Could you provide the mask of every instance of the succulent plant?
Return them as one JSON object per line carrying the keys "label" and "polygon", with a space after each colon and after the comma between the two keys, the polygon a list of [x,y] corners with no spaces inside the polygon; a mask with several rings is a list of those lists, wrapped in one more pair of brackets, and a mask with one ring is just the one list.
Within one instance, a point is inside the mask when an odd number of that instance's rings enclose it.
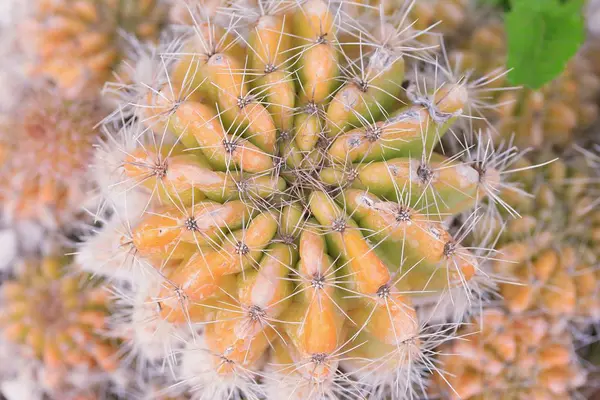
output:
{"label": "succulent plant", "polygon": [[[64,256],[50,256],[26,258],[16,269],[16,275],[2,284],[0,290],[3,312],[0,322],[0,329],[3,339],[13,344],[16,348],[15,372],[22,373],[18,359],[28,360],[33,365],[35,380],[41,391],[51,398],[85,399],[96,398],[101,382],[108,383],[109,374],[119,369],[118,342],[106,337],[111,309],[111,301],[105,288],[91,283],[88,276],[73,271]],[[77,379],[78,375],[86,378]]]}
{"label": "succulent plant", "polygon": [[55,89],[42,84],[33,84],[14,94],[20,98],[14,108],[2,114],[0,125],[0,156],[3,166],[0,172],[0,201],[3,218],[12,222],[14,226],[23,221],[30,221],[49,229],[55,230],[74,221],[74,217],[81,211],[81,206],[88,201],[90,185],[86,178],[87,168],[93,157],[93,146],[99,135],[99,130],[94,127],[105,115],[96,99],[73,101],[65,99]]}
{"label": "succulent plant", "polygon": [[[369,20],[352,18],[344,6],[311,0],[299,4],[283,2],[237,3],[192,14],[195,23],[179,48],[155,55],[161,69],[154,82],[128,87],[123,97],[131,96],[114,116],[133,115],[101,151],[101,160],[112,160],[101,180],[121,193],[106,190],[111,204],[122,202],[124,196],[135,206],[119,208],[108,228],[82,247],[87,260],[104,259],[93,271],[120,279],[115,272],[118,265],[162,279],[158,292],[147,292],[145,304],[154,305],[152,320],[188,331],[184,347],[170,350],[178,356],[168,358],[178,373],[179,386],[188,386],[194,398],[355,398],[410,397],[422,390],[424,376],[433,368],[434,347],[449,337],[452,331],[417,317],[412,299],[443,294],[457,287],[470,292],[469,281],[478,274],[480,254],[460,243],[468,232],[453,234],[445,223],[455,215],[473,210],[499,180],[484,181],[476,163],[434,150],[444,136],[460,118],[465,116],[471,93],[470,82],[439,67],[415,38],[421,34],[411,28],[409,3],[403,13]],[[417,69],[423,63],[422,74],[405,75],[405,68]],[[491,165],[486,176],[494,176]]]}
{"label": "succulent plant", "polygon": [[[551,163],[550,147],[561,148],[596,118],[598,81],[582,51],[561,76],[540,90],[504,91],[506,47],[500,16],[492,9],[464,0],[383,1],[265,0],[91,0],[35,0],[22,42],[9,44],[16,53],[26,43],[33,51],[31,82],[14,79],[10,86],[22,86],[12,100],[0,104],[0,213],[10,223],[32,222],[54,232],[80,221],[82,211],[96,210],[92,227],[69,237],[79,242],[74,261],[40,251],[16,267],[1,286],[0,332],[17,363],[8,376],[0,365],[0,391],[13,400],[23,398],[198,400],[265,400],[410,399],[428,397],[479,399],[565,399],[577,395],[588,379],[573,345],[600,316],[598,253],[600,222],[595,184],[598,159],[582,148]],[[536,148],[534,153],[518,150],[514,143]],[[107,102],[96,98],[102,84]],[[119,104],[107,117],[106,105]]]}
{"label": "succulent plant", "polygon": [[515,316],[497,309],[489,309],[460,330],[457,339],[442,348],[441,360],[447,373],[444,378],[438,377],[439,389],[443,398],[454,399],[560,399],[576,398],[576,392],[586,384],[587,374],[583,365],[578,358],[568,329],[544,317],[533,315]]}
{"label": "succulent plant", "polygon": [[[600,308],[598,300],[598,235],[599,221],[598,210],[594,205],[596,200],[594,171],[582,161],[584,157],[580,154],[571,159],[556,160],[542,167],[517,172],[512,176],[530,196],[513,197],[507,192],[504,197],[522,217],[508,222],[500,238],[498,250],[502,257],[493,263],[493,271],[507,280],[500,285],[500,292],[508,309],[515,314],[534,310],[582,324],[598,321]],[[520,168],[524,168],[530,161],[524,158],[518,162]]]}
{"label": "succulent plant", "polygon": [[156,40],[166,20],[168,12],[167,4],[160,0],[37,0],[31,7],[32,11],[27,21],[22,25],[33,57],[31,68],[33,74],[49,78],[68,96],[75,97],[82,93],[93,94],[108,80],[113,79],[113,72],[119,69],[121,61],[127,58],[127,35],[143,42]]}

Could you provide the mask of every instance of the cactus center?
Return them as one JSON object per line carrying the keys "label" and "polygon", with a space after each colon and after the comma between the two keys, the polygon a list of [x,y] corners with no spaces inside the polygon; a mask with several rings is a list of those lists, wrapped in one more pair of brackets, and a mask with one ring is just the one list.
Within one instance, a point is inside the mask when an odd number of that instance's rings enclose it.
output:
{"label": "cactus center", "polygon": [[41,123],[29,123],[31,124],[26,124],[24,125],[25,131],[28,135],[30,137],[33,139],[45,139],[46,135],[47,135],[47,131]]}
{"label": "cactus center", "polygon": [[65,313],[62,298],[57,288],[50,287],[40,293],[39,294],[39,304],[44,306],[38,309],[38,319],[42,324],[48,328],[55,328],[68,317]]}

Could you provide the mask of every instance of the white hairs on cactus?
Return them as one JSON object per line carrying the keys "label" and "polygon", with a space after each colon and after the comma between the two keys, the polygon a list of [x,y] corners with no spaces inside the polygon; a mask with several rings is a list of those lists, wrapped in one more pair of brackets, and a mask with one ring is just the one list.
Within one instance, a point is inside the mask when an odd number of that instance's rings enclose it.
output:
{"label": "white hairs on cactus", "polygon": [[[263,390],[258,382],[262,375],[255,369],[256,365],[251,366],[228,359],[226,353],[215,353],[205,345],[205,337],[201,334],[195,334],[186,344],[184,348],[178,353],[181,358],[181,362],[176,375],[180,381],[173,388],[184,387],[191,393],[192,400],[228,399],[235,400],[258,400],[263,397]],[[258,363],[265,363],[264,359]]]}
{"label": "white hairs on cactus", "polygon": [[[437,323],[426,319],[416,335],[407,337],[397,343],[393,350],[379,353],[379,357],[373,358],[367,356],[351,358],[347,361],[342,363],[342,367],[363,386],[362,394],[366,399],[375,400],[384,398],[405,399],[417,399],[427,392],[427,376],[434,374],[443,374],[436,360],[439,346],[449,341],[454,335],[459,323]],[[371,345],[365,342],[365,346]]]}
{"label": "white hairs on cactus", "polygon": [[0,56],[4,60],[0,69],[0,127],[3,119],[3,112],[9,111],[18,104],[20,96],[15,94],[20,92],[25,82],[24,54],[18,40],[20,33],[17,27],[19,21],[27,14],[30,3],[20,5],[18,1],[8,0],[0,3]]}
{"label": "white hairs on cactus", "polygon": [[114,287],[113,292],[117,305],[117,310],[111,318],[111,334],[125,339],[123,345],[123,352],[126,354],[123,363],[133,365],[140,378],[146,378],[154,371],[161,370],[167,377],[175,364],[173,357],[189,336],[189,327],[175,325],[163,319],[160,315],[160,303],[158,296],[163,280],[158,274],[147,273],[131,285],[136,289]]}
{"label": "white hairs on cactus", "polygon": [[[0,381],[0,393],[8,400],[19,400],[23,399],[34,400],[43,400],[43,389],[39,384],[39,377],[35,376],[35,369],[30,366],[24,365],[20,365],[21,369],[17,376],[7,379],[4,376]],[[14,362],[14,358],[10,361]]]}
{"label": "white hairs on cactus", "polygon": [[41,400],[43,395],[43,391],[36,373],[37,371],[34,360],[27,360],[19,356],[19,354],[14,344],[1,338],[0,341],[0,393],[9,400],[29,399],[34,400]]}
{"label": "white hairs on cactus", "polygon": [[3,243],[2,249],[0,252],[0,275],[7,269],[11,266],[17,255],[18,244],[17,243],[17,236],[15,232],[11,230],[7,229],[0,229],[0,242]]}
{"label": "white hairs on cactus", "polygon": [[153,267],[146,261],[138,256],[131,235],[131,220],[122,221],[120,215],[115,213],[108,221],[100,220],[102,227],[98,228],[90,228],[92,231],[80,245],[75,257],[76,262],[82,269],[95,275],[103,277],[110,281],[114,281],[122,283],[130,283],[139,285],[149,279],[149,275],[155,274]]}
{"label": "white hairs on cactus", "polygon": [[[116,218],[131,224],[137,221],[146,208],[150,200],[150,194],[147,190],[140,186],[138,182],[127,177],[124,170],[125,160],[133,149],[144,144],[144,127],[135,123],[128,123],[114,133],[105,126],[103,130],[105,138],[96,146],[93,163],[90,169],[95,182],[97,191],[96,200],[98,204],[97,210],[90,210],[101,219],[105,212],[113,212],[117,214]],[[123,115],[118,111],[119,118],[124,121]]]}

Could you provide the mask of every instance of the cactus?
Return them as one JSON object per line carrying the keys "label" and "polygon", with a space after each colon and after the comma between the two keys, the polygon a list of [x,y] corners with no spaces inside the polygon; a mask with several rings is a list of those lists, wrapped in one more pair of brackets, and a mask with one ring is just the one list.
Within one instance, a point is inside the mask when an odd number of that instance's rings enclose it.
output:
{"label": "cactus", "polygon": [[99,133],[95,126],[102,118],[104,114],[97,100],[91,99],[74,102],[64,98],[54,89],[46,86],[33,84],[14,94],[21,100],[10,110],[2,115],[3,119],[0,128],[0,152],[3,166],[0,172],[0,201],[4,218],[15,223],[30,221],[51,230],[55,230],[72,223],[89,197],[89,182],[86,178],[87,168],[93,156],[93,145],[97,139]]}
{"label": "cactus", "polygon": [[[522,183],[523,189],[532,193],[532,197],[521,197],[511,200],[508,194],[504,196],[515,208],[523,218],[508,222],[499,242],[498,251],[504,256],[493,263],[494,272],[506,279],[500,286],[500,293],[504,298],[506,306],[513,314],[532,311],[543,312],[555,318],[559,317],[584,325],[597,320],[599,316],[597,261],[598,257],[598,212],[595,207],[594,172],[582,162],[582,155],[577,155],[573,159],[557,160],[541,168],[517,172],[512,178]],[[520,159],[521,166],[527,166],[528,160]]]}
{"label": "cactus", "polygon": [[453,399],[560,399],[575,398],[577,391],[586,384],[587,374],[575,351],[571,336],[565,327],[541,316],[514,316],[495,309],[490,309],[483,312],[480,318],[474,320],[459,331],[459,338],[444,347],[441,358],[447,373],[443,378],[438,376],[439,390],[444,398]]}
{"label": "cactus", "polygon": [[[105,288],[91,283],[86,276],[73,271],[65,257],[51,255],[25,259],[17,269],[15,277],[4,282],[0,288],[0,294],[4,311],[0,320],[0,329],[3,339],[17,346],[17,357],[34,362],[36,380],[42,391],[51,398],[85,399],[98,397],[98,390],[106,390],[105,386],[109,381],[109,375],[119,368],[118,343],[105,337],[108,319],[111,311],[111,302]],[[77,375],[87,376],[87,381],[77,381]]]}
{"label": "cactus", "polygon": [[92,94],[108,80],[113,78],[113,71],[118,70],[122,60],[127,58],[126,35],[136,38],[142,42],[156,40],[165,22],[168,10],[166,4],[159,0],[128,0],[124,1],[106,0],[36,0],[31,15],[23,25],[24,32],[33,57],[31,70],[33,74],[49,78],[68,96],[75,97],[83,93]]}
{"label": "cactus", "polygon": [[[51,81],[25,89],[0,114],[0,202],[4,216],[18,223],[30,220],[54,231],[83,221],[81,210],[96,211],[92,227],[74,238],[80,241],[73,264],[55,255],[27,260],[0,288],[4,309],[0,329],[27,371],[7,384],[2,368],[0,390],[13,399],[23,387],[50,398],[229,399],[402,399],[438,396],[445,398],[570,398],[586,384],[586,374],[575,353],[573,344],[600,315],[597,263],[600,219],[591,185],[596,175],[579,154],[563,161],[545,162],[553,156],[541,150],[531,155],[499,140],[516,130],[515,142],[539,147],[565,144],[596,115],[591,100],[598,84],[579,57],[562,76],[538,92],[504,92],[504,33],[494,16],[481,19],[483,9],[466,0],[387,1],[261,0],[182,0],[175,5],[159,0],[37,0],[28,27],[34,55],[33,72]],[[95,96],[112,74],[118,81],[105,84],[104,95],[120,106],[106,117]],[[491,298],[493,309],[479,310]],[[131,36],[131,53],[122,34]],[[472,313],[472,323],[458,327]]]}
{"label": "cactus", "polygon": [[[465,116],[472,85],[433,64],[404,84],[406,64],[416,71],[412,56],[427,58],[427,48],[408,46],[420,32],[403,32],[411,7],[401,15],[381,16],[382,25],[372,32],[338,6],[318,0],[298,4],[281,2],[238,3],[193,15],[194,27],[178,49],[156,54],[162,70],[144,94],[148,81],[127,89],[129,99],[115,115],[135,115],[118,131],[111,131],[96,168],[104,186],[119,187],[120,194],[105,190],[113,205],[125,199],[136,206],[118,208],[116,219],[83,246],[80,255],[88,260],[101,260],[91,270],[120,281],[119,265],[130,273],[134,293],[153,306],[150,328],[172,327],[185,341],[183,348],[167,345],[163,353],[176,372],[180,387],[187,387],[195,398],[355,398],[387,396],[397,399],[417,395],[432,363],[433,348],[452,333],[419,317],[412,302],[421,297],[438,296],[457,288],[470,292],[469,280],[479,275],[480,254],[463,245],[464,232],[453,235],[445,223],[454,215],[467,213],[496,188],[494,179],[486,181],[487,190],[475,165],[434,150],[456,121]],[[156,293],[140,288],[140,278],[157,274],[161,283]],[[142,349],[134,338],[130,347]]]}

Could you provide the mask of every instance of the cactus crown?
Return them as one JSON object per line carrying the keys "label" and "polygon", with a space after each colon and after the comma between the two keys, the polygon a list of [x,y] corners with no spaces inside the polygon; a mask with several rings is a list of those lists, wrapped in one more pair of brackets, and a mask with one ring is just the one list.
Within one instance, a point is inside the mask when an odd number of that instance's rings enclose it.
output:
{"label": "cactus crown", "polygon": [[[479,273],[481,253],[462,244],[480,218],[475,213],[460,230],[452,233],[444,223],[455,215],[472,211],[481,200],[502,186],[496,168],[506,160],[460,161],[464,153],[444,154],[440,141],[448,131],[460,138],[455,122],[470,118],[471,99],[481,85],[442,68],[432,53],[434,49],[418,41],[429,29],[416,29],[411,18],[411,3],[390,17],[375,7],[313,0],[302,2],[239,2],[190,14],[193,26],[184,30],[184,39],[153,53],[156,65],[153,82],[126,85],[123,109],[112,116],[132,115],[120,133],[130,138],[107,144],[104,153],[122,153],[111,184],[131,198],[141,199],[137,212],[124,214],[129,233],[114,241],[129,244],[141,262],[129,263],[157,278],[158,287],[135,289],[151,310],[134,301],[131,309],[152,314],[150,327],[162,332],[166,325],[187,339],[180,352],[180,360],[171,359],[179,382],[200,397],[276,398],[294,387],[292,397],[333,398],[340,396],[363,398],[368,391],[397,398],[416,396],[428,371],[437,369],[431,358],[438,344],[446,341],[451,332],[418,316],[413,301],[422,297],[436,296],[459,287],[470,294],[470,280]],[[143,356],[145,352],[133,336],[130,345]],[[458,143],[463,145],[475,136],[467,135]]]}

